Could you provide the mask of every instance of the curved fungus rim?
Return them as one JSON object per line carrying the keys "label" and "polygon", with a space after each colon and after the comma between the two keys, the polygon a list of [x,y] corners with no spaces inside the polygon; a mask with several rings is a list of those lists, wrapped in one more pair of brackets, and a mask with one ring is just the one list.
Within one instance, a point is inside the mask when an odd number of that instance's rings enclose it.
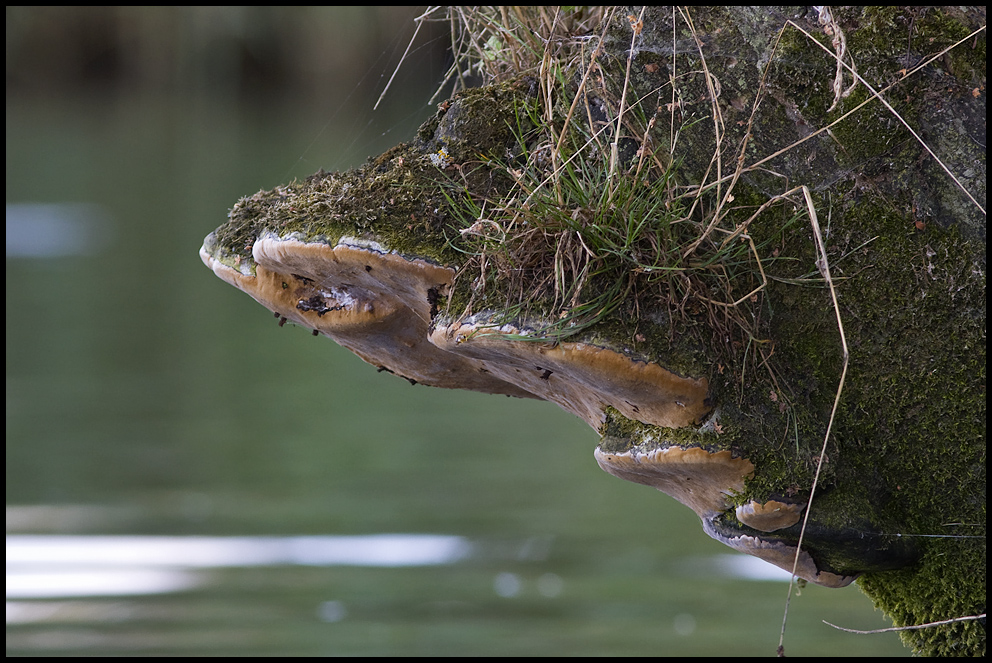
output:
{"label": "curved fungus rim", "polygon": [[[786,571],[792,573],[796,557],[797,546],[789,545],[779,541],[768,540],[749,535],[727,536],[715,530],[710,520],[704,520],[704,530],[711,537],[740,552],[757,557]],[[842,588],[852,583],[859,575],[843,575],[819,569],[813,557],[806,550],[801,550],[795,570],[795,576],[818,585],[830,588]]]}
{"label": "curved fungus rim", "polygon": [[540,398],[557,403],[560,407],[580,417],[597,430],[602,426],[605,408],[611,406],[630,419],[653,425],[675,428],[692,425],[702,420],[712,409],[708,399],[708,380],[682,377],[656,363],[637,360],[610,349],[579,342],[550,343],[539,340],[518,340],[509,336],[525,337],[526,333],[510,325],[496,327],[471,321],[436,326],[430,334],[430,342],[445,351],[478,361],[489,372],[507,382],[517,385]]}
{"label": "curved fungus rim", "polygon": [[730,450],[711,452],[698,447],[682,448],[677,445],[645,452],[635,450],[619,453],[604,452],[598,447],[594,453],[598,464],[607,472],[622,479],[654,487],[688,506],[704,521],[730,508],[729,496],[743,491],[745,479],[754,475],[754,466],[747,458],[734,458]]}
{"label": "curved fungus rim", "polygon": [[735,514],[738,520],[745,525],[759,531],[766,532],[771,532],[790,527],[798,523],[805,504],[796,504],[772,500],[762,503],[753,500],[749,503],[736,507]]}

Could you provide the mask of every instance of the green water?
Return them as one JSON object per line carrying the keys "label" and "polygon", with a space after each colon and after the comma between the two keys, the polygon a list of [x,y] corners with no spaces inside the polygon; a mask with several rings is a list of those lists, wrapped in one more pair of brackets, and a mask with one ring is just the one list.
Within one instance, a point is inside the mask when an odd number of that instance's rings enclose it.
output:
{"label": "green water", "polygon": [[[594,462],[595,432],[551,404],[414,386],[365,364],[327,339],[277,322],[267,311],[208,272],[196,255],[201,242],[239,197],[316,170],[352,166],[411,134],[430,109],[420,99],[376,125],[338,118],[325,128],[327,112],[276,108],[263,111],[172,100],[27,102],[7,99],[6,203],[88,203],[96,242],[88,253],[6,258],[6,492],[9,534],[101,534],[181,536],[435,534],[465,536],[474,554],[455,563],[397,568],[274,565],[200,570],[197,587],[169,593],[23,599],[14,608],[33,607],[35,618],[11,621],[8,603],[8,654],[773,655],[788,585],[721,575],[706,561],[730,551],[706,537],[693,513],[660,493],[607,476]],[[832,591],[810,586],[793,599],[785,648],[790,655],[905,655],[895,635],[858,636],[832,630],[820,620],[863,629],[889,626],[856,587]]]}

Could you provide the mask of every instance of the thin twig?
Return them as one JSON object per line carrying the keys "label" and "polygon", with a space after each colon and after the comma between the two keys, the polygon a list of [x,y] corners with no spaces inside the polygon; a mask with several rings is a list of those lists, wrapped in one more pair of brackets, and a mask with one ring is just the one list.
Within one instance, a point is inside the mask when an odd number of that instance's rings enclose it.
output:
{"label": "thin twig", "polygon": [[608,180],[610,184],[610,195],[607,202],[611,201],[613,192],[612,185],[614,176],[616,171],[618,155],[618,149],[621,132],[622,120],[625,109],[625,101],[630,79],[630,73],[636,41],[641,32],[643,24],[643,17],[646,10],[646,5],[642,10],[636,22],[631,21],[632,31],[631,45],[627,61],[626,73],[619,106],[613,142],[611,146],[610,161],[608,175]]}
{"label": "thin twig", "polygon": [[[709,164],[701,179],[701,183],[707,179],[715,163],[716,169],[716,195],[717,205],[710,222],[697,239],[690,244],[682,253],[682,257],[688,257],[702,243],[712,230],[723,219],[722,209],[731,199],[732,186],[724,192],[720,192],[724,179],[722,175],[722,144],[724,133],[722,129],[724,125],[722,114],[718,101],[719,93],[712,83],[716,79],[709,70],[702,47],[702,42],[697,33],[687,7],[679,9],[693,37],[696,45],[711,104],[714,129],[715,150]],[[700,202],[698,194],[693,202],[693,209]],[[700,184],[700,193],[706,188]],[[735,172],[740,171],[740,163]]]}
{"label": "thin twig", "polygon": [[839,630],[852,633],[861,634],[875,634],[880,633],[922,629],[962,621],[976,620],[985,618],[987,614],[983,614],[960,617],[934,622],[916,625],[869,630],[863,630],[851,629],[835,625],[825,620],[821,620],[825,624]]}
{"label": "thin twig", "polygon": [[805,513],[802,526],[797,544],[780,635],[778,650],[782,652],[788,612],[800,556],[802,552],[801,546],[807,526],[818,481],[826,454],[826,450],[833,422],[839,405],[848,367],[849,354],[836,293],[830,273],[829,262],[815,209],[809,189],[804,184],[802,188],[810,217],[810,221],[814,234],[818,256],[816,263],[818,269],[829,287],[837,320],[843,352],[843,365],[841,375],[826,430],[810,492],[810,496]]}
{"label": "thin twig", "polygon": [[602,50],[602,48],[612,15],[604,19],[604,25],[603,32],[591,56],[589,64],[585,69],[584,73],[570,107],[565,117],[559,137],[555,147],[555,152],[560,152],[566,137],[566,133],[578,102],[585,94],[585,87],[589,76],[593,71],[596,65],[596,61]]}
{"label": "thin twig", "polygon": [[[923,147],[937,162],[940,166],[982,213],[986,213],[985,209],[964,186],[943,162],[917,133],[887,101],[883,96],[858,74],[856,70],[842,60],[812,37],[809,33],[800,26],[790,20],[789,23],[799,30],[818,46],[837,59],[838,63],[847,68],[858,81],[865,85],[872,94],[876,98],[897,118]],[[984,30],[986,26],[983,26],[964,39],[971,38],[979,32]]]}
{"label": "thin twig", "polygon": [[377,110],[378,106],[384,98],[394,79],[405,59],[418,35],[423,23],[427,16],[436,11],[437,7],[428,7],[426,11],[414,20],[416,28],[406,49],[398,64],[377,101],[373,107],[373,111]]}

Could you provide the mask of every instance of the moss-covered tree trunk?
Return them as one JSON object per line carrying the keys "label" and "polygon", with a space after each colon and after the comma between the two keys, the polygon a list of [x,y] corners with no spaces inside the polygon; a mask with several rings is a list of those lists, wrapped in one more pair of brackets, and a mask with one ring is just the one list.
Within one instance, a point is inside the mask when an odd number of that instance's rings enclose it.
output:
{"label": "moss-covered tree trunk", "polygon": [[[985,613],[985,46],[984,11],[953,8],[649,8],[563,12],[506,10],[462,27],[491,83],[447,101],[411,144],[399,146],[349,174],[323,174],[242,200],[201,250],[208,266],[282,316],[330,336],[380,367],[420,383],[546,398],[583,417],[603,435],[596,458],[612,474],[660,488],[695,509],[711,537],[790,569],[802,531],[799,576],[834,587],[853,580],[899,625],[916,625]],[[902,632],[915,651],[932,654],[985,653],[984,617]],[[826,248],[820,253],[802,185],[808,190]],[[839,316],[848,351],[846,374]]]}
{"label": "moss-covered tree trunk", "polygon": [[[985,32],[952,46],[984,25],[984,11],[943,8],[837,8],[817,14],[808,9],[719,7],[682,13],[657,7],[646,10],[641,38],[635,40],[629,80],[637,98],[660,88],[659,103],[670,102],[669,74],[677,75],[675,100],[684,116],[703,118],[681,132],[682,175],[693,182],[715,179],[712,156],[719,150],[725,175],[743,153],[743,164],[762,166],[743,173],[735,197],[756,202],[796,185],[812,189],[826,238],[851,358],[840,407],[827,448],[827,477],[811,505],[811,523],[822,522],[826,530],[809,541],[813,547],[841,540],[839,555],[910,559],[903,569],[866,573],[858,583],[901,626],[985,613]],[[714,390],[722,392],[744,439],[730,443],[752,459],[772,449],[746,490],[759,500],[807,489],[809,460],[802,457],[803,436],[816,448],[840,377],[841,357],[833,311],[825,291],[795,286],[780,274],[763,295],[782,380],[772,387],[749,379],[740,399],[727,399],[742,376],[710,374]],[[943,654],[984,652],[984,619],[903,633],[917,651]],[[610,32],[605,67],[611,80],[624,81],[632,30],[618,21]],[[790,271],[796,277],[810,272],[815,259],[808,225],[782,237],[781,254],[800,258]],[[719,91],[719,149],[703,70]],[[849,69],[839,70],[831,53],[840,53],[865,81],[856,83]],[[789,407],[776,414],[775,393],[788,392]],[[795,465],[782,475],[761,468],[784,462]],[[874,98],[866,82],[882,93],[889,106]],[[756,241],[767,228],[750,226]],[[798,421],[798,445],[788,428]]]}

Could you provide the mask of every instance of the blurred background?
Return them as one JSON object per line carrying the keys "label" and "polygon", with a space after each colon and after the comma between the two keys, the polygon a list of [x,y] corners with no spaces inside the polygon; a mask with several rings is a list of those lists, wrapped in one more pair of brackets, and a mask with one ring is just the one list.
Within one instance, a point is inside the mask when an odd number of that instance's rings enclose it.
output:
{"label": "blurred background", "polygon": [[[317,171],[348,169],[406,139],[436,110],[429,102],[450,65],[448,23],[425,22],[378,110],[371,110],[414,35],[418,8],[6,8],[6,418],[7,654],[771,655],[777,646],[788,583],[770,566],[733,552],[705,536],[694,513],[658,492],[610,477],[595,464],[596,432],[550,404],[415,386],[366,365],[327,339],[276,321],[267,311],[208,272],[196,254],[204,236],[220,224],[238,198]],[[830,629],[821,620],[865,630],[889,625],[857,588],[829,590],[809,585],[791,600],[785,652],[795,655],[907,655],[895,634],[859,636]]]}

